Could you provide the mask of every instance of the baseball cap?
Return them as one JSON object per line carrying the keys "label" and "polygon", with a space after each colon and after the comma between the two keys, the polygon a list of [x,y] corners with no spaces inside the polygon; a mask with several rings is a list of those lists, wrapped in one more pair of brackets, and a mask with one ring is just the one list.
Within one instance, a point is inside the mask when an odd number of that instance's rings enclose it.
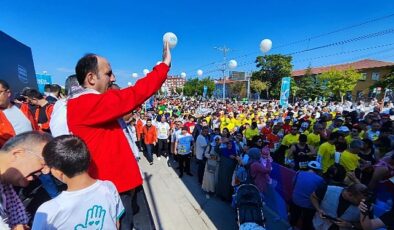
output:
{"label": "baseball cap", "polygon": [[315,161],[311,161],[308,163],[308,167],[312,169],[321,170],[321,164],[319,162]]}
{"label": "baseball cap", "polygon": [[349,128],[346,126],[341,126],[340,128],[339,126],[338,132],[344,133],[349,132],[350,132]]}

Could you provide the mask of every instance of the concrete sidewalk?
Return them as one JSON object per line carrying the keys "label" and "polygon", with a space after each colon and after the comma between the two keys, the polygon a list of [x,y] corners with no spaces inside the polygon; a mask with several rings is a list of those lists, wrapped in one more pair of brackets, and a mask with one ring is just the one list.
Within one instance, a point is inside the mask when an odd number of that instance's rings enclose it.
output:
{"label": "concrete sidewalk", "polygon": [[[139,163],[144,179],[143,187],[154,223],[155,229],[174,230],[196,229],[200,230],[207,229],[219,229],[232,230],[238,229],[235,212],[229,203],[224,202],[214,196],[210,197],[203,191],[197,181],[196,165],[192,162],[192,172],[194,176],[185,175],[180,179],[175,168],[179,165],[171,160],[169,164],[164,157],[160,161],[154,156],[154,164],[151,166],[143,156]],[[267,229],[288,229],[287,225],[278,220],[274,214],[268,210],[263,210],[267,219]],[[146,226],[141,228],[135,227],[138,229],[146,229]]]}

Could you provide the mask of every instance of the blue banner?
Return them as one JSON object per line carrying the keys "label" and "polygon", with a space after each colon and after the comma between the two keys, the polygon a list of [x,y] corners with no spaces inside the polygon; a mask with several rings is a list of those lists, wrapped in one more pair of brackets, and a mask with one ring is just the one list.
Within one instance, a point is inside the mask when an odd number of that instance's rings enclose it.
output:
{"label": "blue banner", "polygon": [[36,78],[39,92],[44,93],[44,86],[47,84],[52,84],[52,80],[51,75],[43,74],[36,74]]}
{"label": "blue banner", "polygon": [[291,79],[290,77],[284,77],[283,79],[282,77],[281,91],[280,96],[280,100],[279,104],[283,107],[288,107],[288,101],[290,93],[290,89]]}
{"label": "blue banner", "polygon": [[154,96],[151,96],[145,103],[145,109],[148,110],[153,109],[154,107]]}
{"label": "blue banner", "polygon": [[203,87],[203,97],[206,97],[207,95],[208,88],[205,84]]}

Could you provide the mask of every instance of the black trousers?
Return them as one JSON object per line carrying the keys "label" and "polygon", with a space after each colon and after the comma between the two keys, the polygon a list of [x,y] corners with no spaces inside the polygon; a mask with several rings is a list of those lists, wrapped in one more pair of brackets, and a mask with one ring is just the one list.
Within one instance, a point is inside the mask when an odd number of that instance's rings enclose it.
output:
{"label": "black trousers", "polygon": [[167,139],[158,139],[158,144],[157,155],[158,157],[163,156],[165,157],[168,156],[168,143]]}
{"label": "black trousers", "polygon": [[185,172],[190,173],[190,166],[191,154],[189,153],[190,154],[182,155],[178,154],[177,157],[178,155],[177,159],[178,158],[180,174],[183,174]]}
{"label": "black trousers", "polygon": [[[304,230],[314,230],[313,223],[312,221],[315,214],[315,210],[314,209],[304,208],[297,205],[292,202],[290,204],[290,224],[293,228],[295,226],[300,227]],[[297,226],[301,224],[303,226]]]}
{"label": "black trousers", "polygon": [[204,156],[202,160],[197,159],[198,171],[198,181],[201,185],[202,183],[205,169],[206,159]]}
{"label": "black trousers", "polygon": [[134,225],[133,224],[133,213],[132,202],[135,191],[134,189],[128,191],[120,193],[120,197],[125,210],[124,214],[123,215],[120,219],[120,230],[132,230]]}

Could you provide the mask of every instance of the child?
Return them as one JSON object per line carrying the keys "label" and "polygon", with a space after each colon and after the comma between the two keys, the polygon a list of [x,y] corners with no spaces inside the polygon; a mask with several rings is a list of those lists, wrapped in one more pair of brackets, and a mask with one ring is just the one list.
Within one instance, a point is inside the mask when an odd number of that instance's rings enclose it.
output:
{"label": "child", "polygon": [[68,189],[53,199],[41,205],[35,215],[32,230],[57,229],[72,229],[76,230],[81,229],[102,229],[109,230],[118,228],[119,224],[118,220],[124,212],[124,208],[121,201],[118,193],[115,187],[111,182],[96,180],[90,177],[87,172],[90,162],[90,155],[86,145],[80,138],[68,135],[63,135],[54,139],[45,146],[42,153],[47,166],[48,172],[67,185]]}

